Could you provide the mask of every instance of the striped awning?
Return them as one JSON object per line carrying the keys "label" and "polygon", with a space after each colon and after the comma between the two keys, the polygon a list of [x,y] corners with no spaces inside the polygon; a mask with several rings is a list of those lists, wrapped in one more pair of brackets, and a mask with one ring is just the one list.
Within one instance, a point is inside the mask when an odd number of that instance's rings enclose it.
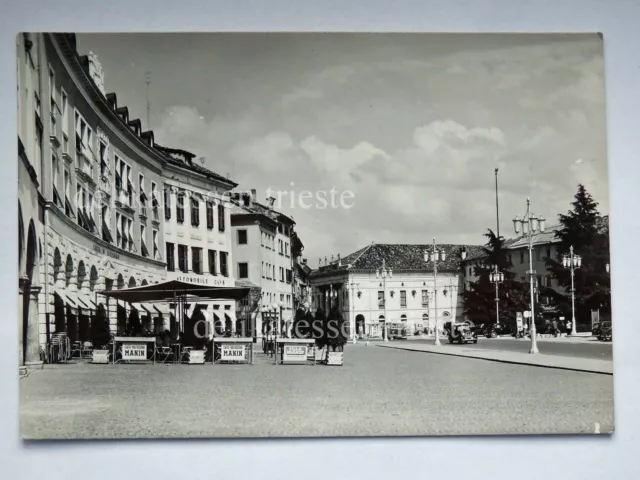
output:
{"label": "striped awning", "polygon": [[143,304],[139,303],[131,303],[130,305],[134,308],[140,312],[143,312],[152,313],[152,310],[147,306]]}

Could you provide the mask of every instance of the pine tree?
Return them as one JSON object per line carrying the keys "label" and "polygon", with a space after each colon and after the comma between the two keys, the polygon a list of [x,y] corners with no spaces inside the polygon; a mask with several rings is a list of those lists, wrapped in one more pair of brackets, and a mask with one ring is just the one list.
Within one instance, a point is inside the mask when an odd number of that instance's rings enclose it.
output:
{"label": "pine tree", "polygon": [[299,308],[296,312],[293,324],[291,329],[293,338],[308,338],[310,334],[311,324],[307,323],[307,316],[303,308]]}
{"label": "pine tree", "polygon": [[600,215],[597,209],[598,204],[580,183],[572,204],[572,210],[558,216],[562,228],[555,233],[560,242],[557,246],[557,257],[546,260],[547,267],[553,277],[564,290],[565,294],[555,296],[554,301],[566,318],[571,318],[571,284],[570,269],[564,267],[562,261],[564,255],[568,255],[573,245],[574,255],[580,255],[582,259],[581,267],[576,269],[574,275],[576,325],[590,325],[591,310],[599,310],[605,316],[610,315],[610,280],[606,270],[606,265],[609,261],[609,245],[608,224]]}
{"label": "pine tree", "polygon": [[98,305],[96,313],[91,324],[91,340],[95,348],[101,348],[107,345],[110,339],[110,333],[109,322],[104,305],[101,303]]}
{"label": "pine tree", "polygon": [[505,239],[501,236],[499,237],[489,228],[485,235],[487,242],[484,248],[484,255],[474,267],[474,273],[478,278],[476,282],[471,282],[469,290],[463,291],[464,307],[464,315],[476,324],[486,324],[495,323],[496,317],[496,288],[494,283],[490,281],[490,275],[494,270],[495,264],[504,276],[504,280],[498,287],[499,310],[500,322],[515,326],[517,312],[521,312],[528,309],[530,301],[528,294],[528,285],[515,280],[515,274],[511,271],[512,265],[509,259],[507,250],[505,246]]}

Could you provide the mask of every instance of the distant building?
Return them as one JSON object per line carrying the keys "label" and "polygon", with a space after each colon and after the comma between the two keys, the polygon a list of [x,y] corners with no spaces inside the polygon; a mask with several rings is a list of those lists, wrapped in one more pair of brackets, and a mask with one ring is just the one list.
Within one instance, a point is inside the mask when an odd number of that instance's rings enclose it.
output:
{"label": "distant building", "polygon": [[[447,254],[444,262],[438,262],[437,285],[434,284],[433,265],[431,261],[425,262],[423,252],[432,250],[432,245],[378,244],[373,243],[347,256],[320,263],[319,268],[311,273],[310,280],[313,312],[320,309],[327,313],[332,308],[339,308],[344,318],[349,320],[352,336],[357,333],[369,337],[382,337],[382,325],[399,324],[406,328],[409,335],[419,332],[431,331],[451,319],[458,320],[462,314],[461,290],[463,286],[461,255],[463,250],[474,256],[481,247],[469,245],[437,245]],[[383,266],[392,272],[384,279],[376,273]],[[437,296],[437,312],[435,304],[434,289]]]}
{"label": "distant building", "polygon": [[[232,245],[234,262],[232,266],[238,279],[248,281],[261,288],[261,308],[276,306],[277,317],[288,326],[292,324],[294,306],[292,241],[297,239],[294,230],[295,223],[293,219],[273,209],[273,199],[267,199],[268,206],[257,201],[256,190],[249,192],[237,193],[232,196],[233,205],[231,213]],[[255,328],[257,337],[262,337],[263,313],[257,315]]]}

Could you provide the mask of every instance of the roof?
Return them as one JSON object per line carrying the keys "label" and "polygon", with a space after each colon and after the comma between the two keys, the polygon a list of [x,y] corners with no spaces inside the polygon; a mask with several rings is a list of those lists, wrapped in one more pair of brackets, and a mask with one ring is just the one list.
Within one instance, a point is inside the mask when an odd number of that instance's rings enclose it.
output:
{"label": "roof", "polygon": [[[544,232],[535,232],[532,236],[532,245],[543,245],[556,243],[560,242],[560,239],[556,237],[556,232],[562,228],[562,225],[555,225],[546,228]],[[528,247],[528,235],[522,235],[511,241],[511,242],[507,247],[507,249],[511,250]]]}
{"label": "roof", "polygon": [[278,211],[260,203],[253,199],[249,205],[244,204],[238,195],[238,198],[232,198],[236,207],[233,211],[233,214],[241,215],[246,214],[252,214],[261,215],[276,221],[285,222],[295,225],[295,221],[290,217]]}
{"label": "roof", "polygon": [[196,155],[190,152],[184,150],[166,147],[160,145],[155,142],[154,148],[162,154],[164,159],[169,163],[201,174],[211,179],[214,179],[220,181],[233,187],[237,186],[238,184],[229,179],[202,166],[195,164],[192,160]]}
{"label": "roof", "polygon": [[[433,250],[433,244],[378,244],[374,243],[320,268],[312,273],[313,276],[341,270],[374,270],[384,265],[392,270],[403,271],[431,271],[433,267],[432,261],[424,261],[424,252]],[[467,251],[467,255],[473,255],[484,250],[482,246],[476,245],[438,244],[437,248],[445,252],[445,261],[438,263],[438,270],[456,271],[460,269],[461,263],[460,255],[463,249]]]}

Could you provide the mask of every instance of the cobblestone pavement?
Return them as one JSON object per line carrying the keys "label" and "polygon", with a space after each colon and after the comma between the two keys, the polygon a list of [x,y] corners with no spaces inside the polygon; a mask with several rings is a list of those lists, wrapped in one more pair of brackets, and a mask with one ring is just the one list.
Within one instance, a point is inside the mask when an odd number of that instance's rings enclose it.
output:
{"label": "cobblestone pavement", "polygon": [[[600,342],[596,340],[591,341],[582,339],[572,342],[565,339],[538,339],[538,347],[540,352],[546,355],[554,355],[605,360],[612,360],[612,344],[609,342]],[[479,337],[477,344],[473,344],[473,348],[519,352],[525,353],[529,351],[530,343],[530,339],[500,338],[492,339]],[[414,340],[410,343],[433,343],[433,338],[429,339]],[[442,339],[444,344],[448,344],[447,339]]]}
{"label": "cobblestone pavement", "polygon": [[357,344],[346,347],[344,367],[312,366],[276,366],[260,360],[254,366],[234,365],[93,365],[87,364],[53,365],[20,380],[22,437],[27,439],[181,437],[325,436],[398,435],[589,433],[607,433],[613,430],[613,376],[496,363],[450,356],[432,355]]}

